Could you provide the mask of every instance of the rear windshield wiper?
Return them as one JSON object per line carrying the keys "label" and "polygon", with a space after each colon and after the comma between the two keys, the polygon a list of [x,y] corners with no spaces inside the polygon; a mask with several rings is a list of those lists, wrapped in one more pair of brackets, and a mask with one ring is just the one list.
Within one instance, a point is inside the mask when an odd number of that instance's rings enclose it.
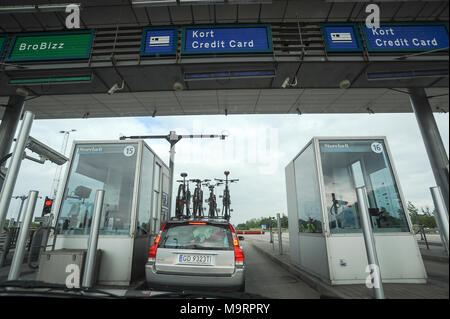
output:
{"label": "rear windshield wiper", "polygon": [[[66,286],[61,284],[49,283],[40,281],[26,280],[12,280],[0,282],[0,288],[12,288],[35,289],[49,289],[44,292],[59,291],[75,293],[84,297],[86,293],[90,294],[98,294],[109,297],[118,298],[123,298],[123,297],[109,292],[92,288],[87,288],[83,287],[79,288],[69,288]],[[102,297],[100,296],[94,296],[97,297]],[[93,297],[92,295],[89,297]],[[17,293],[17,291],[14,292]]]}
{"label": "rear windshield wiper", "polygon": [[162,298],[212,298],[222,299],[220,298],[227,299],[267,299],[269,298],[256,294],[241,292],[218,292],[210,291],[188,290],[182,290],[180,291],[175,291],[147,296],[142,298],[151,298],[155,299]]}

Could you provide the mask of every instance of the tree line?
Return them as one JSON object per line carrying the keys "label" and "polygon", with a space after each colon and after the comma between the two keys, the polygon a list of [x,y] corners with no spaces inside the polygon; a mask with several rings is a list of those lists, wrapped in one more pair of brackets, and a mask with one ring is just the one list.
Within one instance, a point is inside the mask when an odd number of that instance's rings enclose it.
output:
{"label": "tree line", "polygon": [[[273,229],[277,227],[277,221],[276,217],[261,217],[259,218],[253,218],[249,220],[248,220],[244,223],[238,224],[237,227],[238,230],[248,230],[258,228],[256,229],[261,229],[262,225],[266,225],[267,229],[269,229],[270,225]],[[280,218],[281,225],[281,229],[282,228],[288,229],[288,218],[287,216],[283,214]]]}
{"label": "tree line", "polygon": [[[409,214],[411,221],[412,225],[419,225],[430,228],[436,228],[437,226],[433,211],[428,206],[424,207],[418,208],[411,202],[407,202],[407,210]],[[239,230],[262,229],[262,225],[266,225],[267,229],[271,226],[276,229],[277,223],[276,217],[261,217],[259,218],[253,218],[248,220],[244,223],[238,224],[236,228]],[[280,219],[281,219],[281,227],[287,230],[288,226],[288,217],[283,214]]]}

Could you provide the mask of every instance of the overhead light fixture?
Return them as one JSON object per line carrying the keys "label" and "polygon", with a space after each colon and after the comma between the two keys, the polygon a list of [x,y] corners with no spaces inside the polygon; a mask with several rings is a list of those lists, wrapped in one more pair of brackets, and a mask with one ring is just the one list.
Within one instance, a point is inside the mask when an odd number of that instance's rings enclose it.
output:
{"label": "overhead light fixture", "polygon": [[231,79],[259,78],[272,78],[276,76],[275,70],[257,70],[255,71],[228,71],[218,72],[196,73],[184,73],[184,81],[205,80]]}
{"label": "overhead light fixture", "polygon": [[35,12],[36,10],[36,6],[34,5],[27,5],[25,6],[10,6],[0,7],[0,14],[23,13],[28,13]]}
{"label": "overhead light fixture", "polygon": [[65,11],[68,5],[76,5],[81,7],[81,3],[66,3],[64,4],[45,4],[35,5],[13,6],[0,6],[0,14],[15,14],[26,13],[47,12],[56,12]]}
{"label": "overhead light fixture", "polygon": [[183,84],[177,81],[175,82],[174,82],[173,86],[173,90],[176,91],[180,91],[184,90],[184,88]]}
{"label": "overhead light fixture", "polygon": [[272,4],[273,0],[228,0],[228,3],[233,4]]}
{"label": "overhead light fixture", "polygon": [[205,5],[212,4],[223,3],[226,1],[222,0],[185,0],[180,0],[180,4],[183,5]]}
{"label": "overhead light fixture", "polygon": [[132,2],[132,6],[137,7],[141,7],[160,6],[166,6],[177,5],[177,1],[175,0],[138,0],[134,1],[134,0]]}
{"label": "overhead light fixture", "polygon": [[379,72],[367,73],[367,80],[389,80],[410,79],[414,79],[420,77],[448,77],[449,74],[447,69],[443,70],[425,70],[409,71],[387,72]]}
{"label": "overhead light fixture", "polygon": [[351,84],[350,80],[346,79],[342,80],[339,84],[340,88],[343,89],[348,89],[351,85]]}
{"label": "overhead light fixture", "polygon": [[33,85],[58,84],[66,84],[83,83],[92,82],[92,75],[77,75],[75,76],[54,77],[24,78],[14,78],[10,79],[8,83],[11,85],[25,85],[29,86]]}
{"label": "overhead light fixture", "polygon": [[74,5],[79,7],[80,8],[81,8],[81,4],[79,3],[67,3],[65,4],[52,4],[38,5],[37,8],[39,11],[44,12],[57,12],[61,11],[65,12],[67,7],[70,5]]}

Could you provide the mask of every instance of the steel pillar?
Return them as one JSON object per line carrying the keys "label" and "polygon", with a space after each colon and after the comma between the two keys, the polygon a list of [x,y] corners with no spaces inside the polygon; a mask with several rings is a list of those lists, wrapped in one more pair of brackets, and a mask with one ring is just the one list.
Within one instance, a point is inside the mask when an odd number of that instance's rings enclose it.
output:
{"label": "steel pillar", "polygon": [[424,88],[409,88],[410,101],[418,122],[428,156],[437,185],[440,187],[444,200],[448,213],[449,203],[449,161],[433,113]]}
{"label": "steel pillar", "polygon": [[25,149],[28,142],[29,136],[31,129],[34,117],[33,113],[28,111],[24,113],[24,118],[22,122],[18,137],[16,142],[11,160],[0,195],[0,229],[3,229],[4,224],[8,211],[12,197],[13,192],[24,154]]}
{"label": "steel pillar", "polygon": [[29,234],[29,228],[31,224],[34,213],[36,202],[38,195],[38,191],[31,190],[29,194],[28,199],[25,215],[24,221],[21,226],[11,266],[10,271],[8,276],[8,280],[18,280],[20,276],[20,272],[24,259],[25,252],[27,241]]}
{"label": "steel pillar", "polygon": [[[16,95],[10,96],[9,100],[4,112],[2,120],[0,124],[0,159],[4,158],[10,151],[11,147],[18,124],[24,108],[24,103],[25,99],[28,95],[28,92],[22,89],[17,89]],[[2,188],[3,180],[0,176],[0,189]],[[0,165],[4,167],[4,163]]]}

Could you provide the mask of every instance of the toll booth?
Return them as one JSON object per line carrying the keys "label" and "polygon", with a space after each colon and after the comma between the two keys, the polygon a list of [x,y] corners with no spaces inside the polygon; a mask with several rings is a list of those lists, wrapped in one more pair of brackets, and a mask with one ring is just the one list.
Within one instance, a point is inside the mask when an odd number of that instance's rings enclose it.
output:
{"label": "toll booth", "polygon": [[364,284],[369,274],[366,270],[368,264],[366,250],[361,225],[359,207],[355,188],[365,186],[367,190],[367,200],[383,283],[425,283],[427,278],[421,255],[415,238],[387,141],[385,137],[314,137],[285,168],[286,179],[291,263],[330,284]]}
{"label": "toll booth", "polygon": [[65,250],[86,249],[89,235],[96,190],[101,189],[106,190],[102,210],[98,242],[98,248],[101,252],[101,258],[97,285],[125,286],[145,276],[144,267],[147,260],[150,241],[159,230],[162,223],[169,218],[169,169],[143,140],[124,141],[75,141],[72,148],[70,159],[54,208],[56,234],[55,250]]}

